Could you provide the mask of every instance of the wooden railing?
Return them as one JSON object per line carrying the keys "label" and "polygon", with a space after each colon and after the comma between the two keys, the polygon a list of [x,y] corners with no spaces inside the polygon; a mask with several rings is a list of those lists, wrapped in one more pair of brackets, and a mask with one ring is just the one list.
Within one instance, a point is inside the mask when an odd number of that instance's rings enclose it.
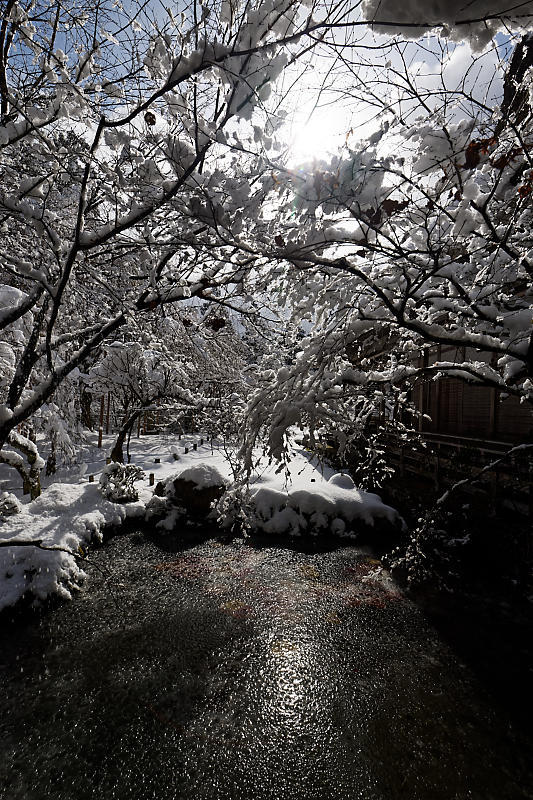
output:
{"label": "wooden railing", "polygon": [[[509,443],[430,433],[423,433],[406,438],[392,431],[384,433],[388,463],[396,468],[396,476],[402,478],[415,477],[438,492],[446,489],[465,478],[470,480],[460,491],[464,494],[485,496],[492,507],[508,508],[524,516],[533,516],[533,449],[519,450],[510,455],[506,455],[512,447]],[[481,474],[482,470],[497,461],[492,467]]]}

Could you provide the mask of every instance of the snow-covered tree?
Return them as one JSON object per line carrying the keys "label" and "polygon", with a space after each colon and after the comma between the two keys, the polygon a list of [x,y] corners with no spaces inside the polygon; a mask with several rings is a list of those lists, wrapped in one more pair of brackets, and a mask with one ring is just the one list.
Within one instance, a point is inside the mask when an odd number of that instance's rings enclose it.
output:
{"label": "snow-covered tree", "polygon": [[[256,231],[257,249],[289,262],[291,269],[278,271],[277,279],[294,310],[295,320],[308,326],[294,363],[266,376],[250,407],[248,425],[253,438],[265,427],[265,408],[272,409],[267,422],[270,451],[279,458],[284,452],[287,431],[293,424],[330,425],[342,435],[354,436],[385,401],[392,406],[408,406],[409,391],[418,380],[452,376],[514,396],[527,405],[533,403],[533,165],[530,146],[533,137],[531,43],[528,36],[519,43],[503,83],[504,93],[492,107],[471,95],[468,116],[456,101],[434,108],[420,92],[411,94],[411,101],[418,99],[418,117],[411,106],[411,122],[390,114],[377,133],[357,145],[350,144],[334,159],[275,173],[275,190],[281,211],[268,222],[266,212]],[[419,358],[431,348],[446,355]]]}
{"label": "snow-covered tree", "polygon": [[258,3],[241,8],[228,3],[189,7],[177,20],[170,11],[149,18],[145,4],[129,4],[126,11],[117,3],[43,5],[9,0],[0,31],[0,76],[2,177],[0,189],[0,221],[4,233],[1,253],[2,281],[23,293],[2,312],[1,329],[25,319],[29,330],[13,360],[13,348],[4,354],[14,375],[5,389],[0,416],[0,442],[5,444],[13,430],[48,402],[65,378],[134,317],[144,317],[164,305],[197,297],[223,305],[245,275],[248,260],[233,248],[228,225],[236,225],[248,192],[246,176],[234,181],[231,174],[245,148],[239,132],[254,113],[267,119],[262,109],[274,81],[292,57],[307,49],[294,34],[310,26],[298,3],[288,0],[280,5]]}
{"label": "snow-covered tree", "polygon": [[[306,77],[305,59],[321,52],[353,74],[357,47],[365,51],[368,23],[388,37],[403,32],[410,37],[445,25],[450,37],[468,36],[478,48],[497,27],[527,24],[533,4],[501,10],[493,0],[480,1],[465,14],[460,3],[439,4],[430,13],[417,2],[406,4],[400,20],[396,8],[367,2],[268,0],[242,3],[225,0],[190,4],[177,19],[171,9],[152,10],[145,4],[51,2],[8,0],[0,30],[0,209],[2,282],[22,294],[0,313],[0,331],[22,322],[25,337],[3,354],[13,375],[5,386],[0,409],[0,445],[8,441],[18,427],[49,402],[64,380],[135,319],[138,325],[158,309],[194,298],[234,309],[237,294],[240,310],[252,313],[255,297],[267,296],[275,286],[292,288],[294,275],[307,282],[317,312],[337,280],[364,297],[359,323],[365,328],[377,323],[420,334],[439,325],[449,337],[460,328],[435,319],[436,303],[426,308],[415,330],[402,322],[412,304],[421,303],[422,288],[402,307],[402,280],[426,287],[428,259],[477,213],[476,198],[464,195],[462,184],[479,184],[479,192],[502,202],[491,188],[494,174],[482,171],[487,159],[510,158],[522,131],[510,129],[494,145],[469,145],[492,138],[477,124],[452,129],[429,117],[424,134],[392,124],[381,142],[372,142],[307,175],[275,169],[283,148],[279,133],[286,111],[296,105],[290,89]],[[338,394],[365,381],[336,362],[329,390]],[[436,164],[423,162],[436,136],[447,171],[443,182]],[[403,163],[379,149],[399,141],[414,150]],[[439,232],[424,244],[424,202],[435,204],[429,219]],[[460,153],[477,151],[481,163],[465,171],[454,163]],[[496,355],[520,361],[521,344],[510,340]],[[482,325],[490,309],[470,335],[492,342],[496,331]],[[325,363],[331,364],[335,324],[324,341]],[[451,248],[443,246],[437,284],[453,256]],[[506,234],[495,232],[498,257],[510,245]],[[353,246],[356,240],[366,267],[361,270]],[[483,302],[471,295],[475,318]],[[495,210],[486,224],[488,231],[500,212]],[[475,280],[471,274],[465,278],[466,292]],[[527,179],[519,202],[526,205]],[[331,241],[348,252],[333,253]],[[391,280],[391,300],[382,286]],[[505,165],[498,186],[508,180]],[[445,291],[430,282],[428,290]]]}

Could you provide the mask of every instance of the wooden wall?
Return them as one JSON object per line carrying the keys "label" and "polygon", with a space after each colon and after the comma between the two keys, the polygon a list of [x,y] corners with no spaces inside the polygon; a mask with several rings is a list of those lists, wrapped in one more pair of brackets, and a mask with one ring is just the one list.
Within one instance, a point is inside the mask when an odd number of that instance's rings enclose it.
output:
{"label": "wooden wall", "polygon": [[[533,407],[527,403],[522,403],[514,396],[507,396],[495,389],[469,384],[455,377],[444,377],[434,381],[420,382],[414,391],[414,399],[417,410],[428,416],[430,420],[420,417],[419,431],[494,440],[516,443],[533,441]],[[452,348],[435,348],[434,352],[421,356],[430,364],[440,360],[461,362],[465,355]],[[476,354],[476,360],[482,360],[480,356]]]}

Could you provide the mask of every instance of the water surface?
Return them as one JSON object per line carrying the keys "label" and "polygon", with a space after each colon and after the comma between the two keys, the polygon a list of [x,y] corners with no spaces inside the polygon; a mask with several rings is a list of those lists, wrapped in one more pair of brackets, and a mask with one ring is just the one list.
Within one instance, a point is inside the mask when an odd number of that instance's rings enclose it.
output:
{"label": "water surface", "polygon": [[352,546],[314,553],[277,545],[259,546],[210,540],[176,547],[173,539],[162,545],[135,531],[116,536],[92,554],[86,568],[90,577],[85,590],[73,602],[5,629],[0,654],[0,674],[2,682],[0,796],[6,800],[304,800],[467,800],[520,800],[533,797],[530,738],[515,729],[466,664],[461,662],[413,603],[405,597],[366,550]]}

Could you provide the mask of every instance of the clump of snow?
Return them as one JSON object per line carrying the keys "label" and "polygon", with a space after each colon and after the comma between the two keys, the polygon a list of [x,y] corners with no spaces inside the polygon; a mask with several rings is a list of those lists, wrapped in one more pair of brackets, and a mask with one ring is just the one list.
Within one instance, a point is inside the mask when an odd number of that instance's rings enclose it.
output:
{"label": "clump of snow", "polygon": [[440,29],[441,34],[457,41],[469,40],[473,50],[481,50],[487,45],[498,30],[509,30],[509,27],[518,26],[524,29],[531,25],[533,14],[533,2],[502,3],[501,0],[471,0],[467,3],[462,0],[434,0],[430,3],[425,0],[405,0],[401,4],[394,0],[364,0],[362,7],[363,17],[375,23],[376,30],[411,38],[419,39],[431,29]]}
{"label": "clump of snow", "polygon": [[145,514],[145,521],[154,524],[157,529],[167,531],[174,531],[179,523],[184,520],[187,515],[187,510],[184,506],[177,504],[177,500],[174,496],[174,488],[172,480],[168,480],[164,485],[165,497],[154,494],[147,504]]}
{"label": "clump of snow", "polygon": [[138,500],[139,494],[134,482],[145,478],[145,473],[141,468],[135,465],[131,464],[124,465],[119,463],[109,463],[103,470],[101,475],[99,484],[102,495],[109,500],[117,502],[130,502]]}
{"label": "clump of snow", "polygon": [[325,480],[313,483],[306,479],[296,478],[284,491],[279,485],[279,479],[275,476],[263,476],[259,484],[252,483],[250,490],[252,509],[251,526],[269,533],[296,535],[306,532],[313,534],[321,532],[331,532],[341,536],[353,535],[355,522],[374,527],[376,520],[384,520],[392,526],[400,526],[403,522],[396,511],[383,503],[378,495],[357,490],[350,475],[338,473]]}
{"label": "clump of snow", "polygon": [[330,477],[328,483],[332,486],[336,486],[342,489],[348,490],[352,490],[356,488],[353,479],[348,474],[344,473],[338,473]]}
{"label": "clump of snow", "polygon": [[147,504],[146,507],[145,517],[146,521],[150,521],[154,519],[159,519],[167,514],[170,508],[169,498],[165,495],[164,497],[154,494]]}
{"label": "clump of snow", "polygon": [[172,478],[177,478],[194,483],[198,489],[203,488],[209,488],[219,486],[223,486],[227,484],[227,478],[218,467],[212,464],[204,463],[199,463],[180,472],[175,474]]}
{"label": "clump of snow", "polygon": [[3,491],[0,494],[0,523],[3,517],[13,516],[14,515],[21,512],[23,507],[16,496],[14,494]]}
{"label": "clump of snow", "polygon": [[[182,522],[187,513],[186,508],[179,506],[167,506],[165,510],[165,516],[156,523],[157,528],[171,532],[174,531],[178,523]],[[147,519],[149,518],[149,514],[152,509],[148,510]]]}

